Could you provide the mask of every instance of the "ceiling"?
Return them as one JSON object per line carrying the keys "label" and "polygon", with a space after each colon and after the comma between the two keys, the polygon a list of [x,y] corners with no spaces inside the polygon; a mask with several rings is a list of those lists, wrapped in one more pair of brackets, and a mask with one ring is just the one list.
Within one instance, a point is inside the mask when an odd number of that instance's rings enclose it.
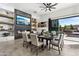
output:
{"label": "ceiling", "polygon": [[41,15],[52,13],[55,11],[59,10],[60,9],[68,7],[76,4],[77,3],[58,3],[58,5],[56,5],[56,9],[54,9],[51,11],[49,11],[45,12],[45,10],[41,10],[40,6],[45,6],[41,3],[4,3],[5,5],[18,9],[28,13],[34,14]]}

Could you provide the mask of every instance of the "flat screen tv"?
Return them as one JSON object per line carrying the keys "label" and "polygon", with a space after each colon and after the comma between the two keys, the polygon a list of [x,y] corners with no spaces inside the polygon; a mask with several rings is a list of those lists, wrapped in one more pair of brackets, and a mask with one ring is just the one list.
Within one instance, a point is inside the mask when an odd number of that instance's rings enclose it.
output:
{"label": "flat screen tv", "polygon": [[30,18],[29,18],[22,16],[18,16],[17,15],[16,20],[17,25],[23,25],[30,26]]}
{"label": "flat screen tv", "polygon": [[30,20],[31,19],[23,16],[21,16],[17,15],[16,18],[16,25],[18,25],[16,29],[17,30],[30,30],[31,28],[30,24],[31,26]]}

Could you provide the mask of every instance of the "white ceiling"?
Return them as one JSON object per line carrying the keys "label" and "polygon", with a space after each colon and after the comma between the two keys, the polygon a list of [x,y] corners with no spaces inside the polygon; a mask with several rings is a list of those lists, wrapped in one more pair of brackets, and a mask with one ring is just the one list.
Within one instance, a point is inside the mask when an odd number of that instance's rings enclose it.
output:
{"label": "white ceiling", "polygon": [[45,6],[41,3],[5,3],[5,5],[18,9],[28,13],[40,15],[43,15],[51,13],[60,9],[65,8],[76,4],[78,3],[58,3],[58,5],[57,5],[55,10],[54,8],[51,12],[49,11],[45,12],[45,10],[41,10],[40,6]]}

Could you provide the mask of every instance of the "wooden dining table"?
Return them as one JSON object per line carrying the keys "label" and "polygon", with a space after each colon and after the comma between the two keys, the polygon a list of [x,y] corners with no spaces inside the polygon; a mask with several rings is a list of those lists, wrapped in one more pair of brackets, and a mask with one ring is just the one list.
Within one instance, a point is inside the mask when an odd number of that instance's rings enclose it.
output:
{"label": "wooden dining table", "polygon": [[[54,36],[51,36],[47,35],[49,36],[42,35],[38,35],[37,33],[39,41],[40,41],[44,42],[42,41],[46,40],[46,46],[48,46],[48,40],[49,42],[50,43],[52,42],[50,41],[54,39]],[[28,36],[30,39],[30,34]]]}
{"label": "wooden dining table", "polygon": [[53,41],[53,37],[49,36],[40,35],[39,37],[38,35],[39,41],[40,41],[44,42],[42,41],[46,40],[46,44],[48,47],[48,40],[50,43],[52,39]]}

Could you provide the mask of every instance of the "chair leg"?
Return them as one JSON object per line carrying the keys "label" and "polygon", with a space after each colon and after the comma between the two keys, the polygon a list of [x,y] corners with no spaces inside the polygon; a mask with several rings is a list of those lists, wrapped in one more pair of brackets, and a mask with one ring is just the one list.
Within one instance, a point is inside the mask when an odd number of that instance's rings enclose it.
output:
{"label": "chair leg", "polygon": [[41,49],[44,50],[44,45],[43,46],[42,44]]}
{"label": "chair leg", "polygon": [[28,43],[26,43],[26,48],[28,48]]}
{"label": "chair leg", "polygon": [[39,47],[36,48],[37,52],[36,50],[36,55],[38,56]]}
{"label": "chair leg", "polygon": [[25,46],[25,42],[23,42],[23,48]]}
{"label": "chair leg", "polygon": [[62,52],[63,45],[60,46]]}
{"label": "chair leg", "polygon": [[50,49],[50,42],[49,44],[49,51]]}
{"label": "chair leg", "polygon": [[60,46],[59,48],[58,46],[59,56],[61,53]]}
{"label": "chair leg", "polygon": [[64,45],[64,40],[62,43],[62,49]]}

